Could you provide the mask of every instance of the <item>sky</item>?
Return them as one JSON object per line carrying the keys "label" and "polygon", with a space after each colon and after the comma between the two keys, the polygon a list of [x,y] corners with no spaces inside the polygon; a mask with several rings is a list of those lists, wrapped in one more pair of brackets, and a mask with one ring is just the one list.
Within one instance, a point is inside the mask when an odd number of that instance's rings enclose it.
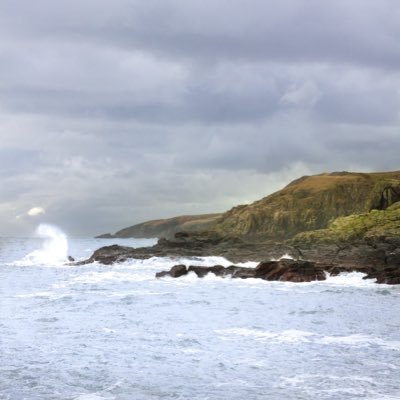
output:
{"label": "sky", "polygon": [[265,196],[300,176],[331,171],[379,171],[400,169],[400,2],[396,0],[89,0],[0,0],[0,236],[30,236],[40,222],[52,223],[74,236],[89,236],[117,230],[147,220],[183,215],[225,211],[238,204],[248,203]]}

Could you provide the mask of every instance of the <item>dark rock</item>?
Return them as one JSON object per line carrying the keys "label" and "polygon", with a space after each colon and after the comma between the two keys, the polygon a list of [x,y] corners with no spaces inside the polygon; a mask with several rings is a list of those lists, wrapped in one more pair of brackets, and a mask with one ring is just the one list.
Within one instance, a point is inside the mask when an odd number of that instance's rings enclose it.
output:
{"label": "dark rock", "polygon": [[176,278],[187,274],[188,272],[187,267],[184,265],[175,265],[168,271],[163,271],[159,273],[155,274],[157,278],[165,276],[170,276]]}
{"label": "dark rock", "polygon": [[76,263],[76,265],[81,265],[96,262],[107,265],[110,265],[117,262],[121,262],[125,261],[130,258],[140,258],[138,257],[134,257],[134,249],[129,247],[117,245],[107,246],[97,249],[92,255],[89,259]]}
{"label": "dark rock", "polygon": [[386,256],[386,265],[391,266],[400,266],[400,248],[397,248],[392,251],[388,252]]}
{"label": "dark rock", "polygon": [[287,259],[282,259],[278,261],[271,261],[260,263],[256,268],[256,277],[267,280],[299,282],[308,282],[316,280],[326,280],[325,274],[323,269],[316,266],[315,262]]}
{"label": "dark rock", "polygon": [[73,262],[76,260],[71,256],[70,255],[66,258],[68,258],[68,261]]}
{"label": "dark rock", "polygon": [[245,279],[252,278],[256,278],[256,272],[255,268],[249,268],[233,266],[234,267],[232,270],[232,277],[235,278]]}
{"label": "dark rock", "polygon": [[390,267],[385,267],[384,269],[380,270],[371,270],[368,274],[364,279],[376,279],[376,283],[385,284],[400,284],[400,267],[398,266],[392,266]]}
{"label": "dark rock", "polygon": [[343,273],[343,269],[339,267],[334,267],[329,270],[330,277],[331,276],[338,276],[342,271]]}
{"label": "dark rock", "polygon": [[[212,267],[196,266],[189,266],[187,272],[194,272],[200,279],[209,273],[214,273],[216,276],[238,278],[244,279],[249,278],[257,278],[267,280],[272,280],[298,282],[309,282],[315,280],[325,280],[325,274],[323,269],[311,262],[290,260],[285,260],[264,262],[259,264],[256,268],[246,268],[232,265],[228,267],[217,265]],[[156,277],[168,276],[174,276],[173,269],[179,267],[183,270],[183,265],[173,267],[170,271],[166,271],[156,274]]]}
{"label": "dark rock", "polygon": [[201,278],[208,274],[210,272],[210,268],[209,267],[195,266],[189,266],[188,271],[190,272],[194,272],[197,276]]}
{"label": "dark rock", "polygon": [[169,272],[171,271],[160,271],[162,272],[157,272],[155,276],[157,278],[165,277],[166,276],[170,276]]}
{"label": "dark rock", "polygon": [[179,277],[188,273],[187,269],[185,265],[177,265],[173,267],[172,267],[169,273],[172,277]]}
{"label": "dark rock", "polygon": [[203,266],[189,266],[188,271],[190,272],[194,272],[197,276],[201,278],[205,276],[209,273],[213,273],[214,275],[222,277],[229,276],[234,276],[237,271],[238,270],[243,269],[245,270],[247,268],[235,267],[237,266],[224,267],[220,265],[216,265],[214,266],[209,267]]}
{"label": "dark rock", "polygon": [[177,232],[176,234],[175,232],[174,238],[176,239],[187,238],[189,237],[189,233],[187,232]]}

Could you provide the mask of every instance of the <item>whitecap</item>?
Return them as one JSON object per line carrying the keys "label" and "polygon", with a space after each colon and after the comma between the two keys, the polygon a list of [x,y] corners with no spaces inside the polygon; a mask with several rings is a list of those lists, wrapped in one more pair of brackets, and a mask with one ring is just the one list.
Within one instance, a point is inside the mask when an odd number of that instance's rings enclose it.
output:
{"label": "whitecap", "polygon": [[44,239],[41,248],[35,250],[28,254],[20,260],[15,261],[13,264],[19,266],[31,266],[35,265],[52,266],[58,266],[64,264],[68,259],[68,242],[66,234],[62,232],[59,228],[51,225],[44,224],[40,224],[35,233],[37,237]]}
{"label": "whitecap", "polygon": [[71,280],[70,283],[72,285],[76,283],[85,284],[92,284],[108,282],[135,282],[148,280],[153,278],[153,276],[148,274],[134,273],[114,271],[96,272],[98,271],[91,271],[76,277]]}
{"label": "whitecap", "polygon": [[306,331],[292,329],[279,332],[275,332],[257,329],[239,328],[232,328],[228,329],[218,330],[214,332],[226,339],[230,339],[235,336],[252,337],[254,340],[273,343],[296,343],[300,342],[305,343],[313,343],[321,345],[343,345],[351,347],[368,347],[372,345],[382,347],[387,349],[400,351],[400,341],[396,341],[384,340],[378,337],[358,334],[348,335],[339,335],[335,336],[323,335]]}
{"label": "whitecap", "polygon": [[353,334],[354,335],[342,336],[324,336],[319,338],[317,342],[321,344],[334,345],[343,345],[355,347],[368,347],[372,345],[383,347],[388,349],[400,351],[400,341],[394,341],[384,340],[378,337],[370,336],[369,335]]}
{"label": "whitecap", "polygon": [[98,393],[93,393],[89,394],[85,394],[79,395],[79,396],[74,398],[74,400],[114,400],[115,398],[115,396],[111,396],[107,395],[107,396],[96,394]]}
{"label": "whitecap", "polygon": [[231,336],[232,335],[248,337],[251,337],[259,341],[268,341],[285,343],[306,342],[310,341],[310,337],[312,337],[316,334],[306,331],[296,330],[288,330],[281,332],[277,332],[265,331],[256,329],[240,328],[231,328],[233,329],[217,330],[216,333],[225,337]]}

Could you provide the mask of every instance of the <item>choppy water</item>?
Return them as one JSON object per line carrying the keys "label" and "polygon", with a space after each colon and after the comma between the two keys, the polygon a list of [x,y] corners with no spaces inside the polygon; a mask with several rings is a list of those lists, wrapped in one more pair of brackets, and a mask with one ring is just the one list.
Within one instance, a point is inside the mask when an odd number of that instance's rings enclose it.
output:
{"label": "choppy water", "polygon": [[[303,284],[223,279],[210,276],[201,280],[191,275],[179,279],[167,278],[155,280],[154,273],[180,262],[208,265],[229,264],[225,259],[209,258],[192,260],[156,258],[111,266],[91,265],[73,267],[62,265],[66,250],[57,238],[43,246],[43,239],[4,239],[0,240],[0,399],[20,400],[67,399],[85,400],[210,399],[400,399],[400,287],[378,285],[355,274],[331,278],[326,282]],[[69,239],[70,254],[83,258],[108,241],[91,239]],[[127,240],[122,244],[141,245],[151,242]]]}

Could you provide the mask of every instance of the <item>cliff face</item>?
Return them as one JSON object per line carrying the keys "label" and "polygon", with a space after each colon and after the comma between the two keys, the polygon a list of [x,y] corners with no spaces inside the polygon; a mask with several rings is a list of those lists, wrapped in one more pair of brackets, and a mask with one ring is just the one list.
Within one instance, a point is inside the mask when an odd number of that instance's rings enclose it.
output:
{"label": "cliff face", "polygon": [[400,171],[381,173],[356,173],[340,172],[310,176],[305,176],[292,182],[283,189],[249,205],[235,207],[224,214],[214,228],[218,232],[223,235],[246,236],[251,236],[275,239],[288,239],[301,232],[326,228],[331,221],[339,217],[355,214],[366,213],[373,209],[384,210],[400,199]]}
{"label": "cliff face", "polygon": [[100,236],[107,238],[137,238],[172,237],[177,232],[183,231],[187,232],[200,231],[205,231],[216,224],[216,223],[221,216],[221,214],[204,214],[206,215],[182,216],[172,218],[149,221],[142,223],[121,230],[112,235],[108,234]]}

